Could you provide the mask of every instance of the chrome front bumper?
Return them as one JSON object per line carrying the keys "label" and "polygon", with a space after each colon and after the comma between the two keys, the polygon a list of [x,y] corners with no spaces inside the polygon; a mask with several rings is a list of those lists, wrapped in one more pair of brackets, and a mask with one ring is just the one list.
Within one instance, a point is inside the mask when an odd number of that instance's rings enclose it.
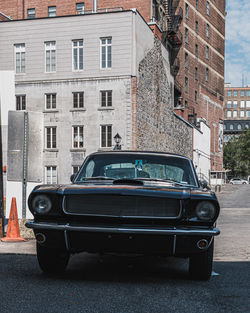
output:
{"label": "chrome front bumper", "polygon": [[26,228],[31,228],[37,230],[48,230],[63,231],[90,232],[109,233],[132,234],[145,234],[164,235],[187,236],[216,236],[220,234],[220,231],[216,228],[207,228],[209,229],[190,227],[149,227],[151,228],[143,227],[115,227],[93,226],[76,226],[68,224],[62,224],[41,222],[39,223],[30,221],[26,223]]}

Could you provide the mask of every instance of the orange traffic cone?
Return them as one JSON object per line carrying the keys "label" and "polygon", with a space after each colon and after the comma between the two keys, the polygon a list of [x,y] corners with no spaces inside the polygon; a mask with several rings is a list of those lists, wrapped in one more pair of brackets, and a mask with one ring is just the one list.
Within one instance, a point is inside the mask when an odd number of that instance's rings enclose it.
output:
{"label": "orange traffic cone", "polygon": [[17,209],[16,203],[16,199],[14,196],[12,199],[11,208],[8,225],[7,232],[7,234],[5,238],[1,238],[1,241],[8,242],[12,242],[25,241],[25,239],[21,238],[20,235],[20,231],[19,227]]}

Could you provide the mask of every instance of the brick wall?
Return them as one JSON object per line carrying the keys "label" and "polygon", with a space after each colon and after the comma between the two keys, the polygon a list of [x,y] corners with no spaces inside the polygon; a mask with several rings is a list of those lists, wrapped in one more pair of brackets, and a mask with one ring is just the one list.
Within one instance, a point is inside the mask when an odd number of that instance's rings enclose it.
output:
{"label": "brick wall", "polygon": [[170,82],[168,81],[167,72],[168,70],[165,65],[166,60],[164,60],[162,53],[160,41],[155,37],[155,43],[153,48],[140,63],[139,68],[139,73],[137,85],[137,127],[136,148],[139,150],[146,150],[163,151],[183,154],[192,157],[192,128],[190,127],[184,122],[176,117],[173,112],[173,105]]}

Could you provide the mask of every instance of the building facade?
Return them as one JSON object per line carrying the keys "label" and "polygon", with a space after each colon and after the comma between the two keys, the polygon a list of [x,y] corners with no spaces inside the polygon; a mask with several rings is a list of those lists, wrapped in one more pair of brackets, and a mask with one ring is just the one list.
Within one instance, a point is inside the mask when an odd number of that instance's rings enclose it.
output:
{"label": "building facade", "polygon": [[[37,183],[68,183],[72,173],[76,172],[87,154],[99,150],[104,151],[113,149],[115,144],[113,137],[117,132],[122,138],[122,149],[167,151],[186,155],[192,158],[192,126],[174,113],[174,80],[170,72],[169,53],[136,10],[119,11],[113,12],[40,19],[20,20],[0,23],[0,69],[15,71],[15,88],[16,112],[10,112],[9,125],[21,125],[20,132],[12,130],[16,127],[9,128],[9,155],[7,170],[8,175],[7,190],[7,208],[9,208],[13,190],[20,195],[20,207],[22,207],[22,191],[26,183],[25,189],[28,193]],[[19,159],[17,152],[26,153],[27,163],[27,179],[23,180],[24,170],[20,170],[24,163]],[[19,147],[20,143],[25,141],[23,135],[26,126],[29,147]],[[22,211],[18,215],[26,218],[26,212]],[[43,171],[36,171],[37,167]]]}
{"label": "building facade", "polygon": [[250,87],[233,87],[229,84],[225,84],[225,91],[224,114],[224,142],[226,142],[233,136],[238,136],[245,129],[250,129]]}
{"label": "building facade", "polygon": [[181,0],[111,0],[87,0],[83,2],[76,0],[67,0],[63,2],[56,0],[39,1],[35,0],[14,0],[10,1],[4,0],[2,4],[2,11],[9,15],[14,19],[21,19],[59,16],[63,15],[86,14],[96,9],[99,13],[106,10],[129,9],[136,8],[153,30],[170,52],[169,56],[171,71],[175,78],[175,107],[176,113],[195,126],[200,126],[197,119],[201,118],[206,121],[211,130],[211,167],[214,171],[222,169],[223,159],[222,151],[220,147],[220,125],[223,119],[224,75],[224,53],[225,31],[225,1]]}

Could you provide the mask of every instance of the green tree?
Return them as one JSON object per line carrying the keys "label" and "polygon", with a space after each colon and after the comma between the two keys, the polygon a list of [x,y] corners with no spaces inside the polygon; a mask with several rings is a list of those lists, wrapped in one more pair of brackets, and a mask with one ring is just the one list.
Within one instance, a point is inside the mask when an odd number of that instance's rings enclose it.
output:
{"label": "green tree", "polygon": [[224,167],[229,170],[231,171],[229,176],[240,176],[242,177],[250,175],[250,130],[246,130],[238,137],[234,137],[230,140],[224,145]]}

